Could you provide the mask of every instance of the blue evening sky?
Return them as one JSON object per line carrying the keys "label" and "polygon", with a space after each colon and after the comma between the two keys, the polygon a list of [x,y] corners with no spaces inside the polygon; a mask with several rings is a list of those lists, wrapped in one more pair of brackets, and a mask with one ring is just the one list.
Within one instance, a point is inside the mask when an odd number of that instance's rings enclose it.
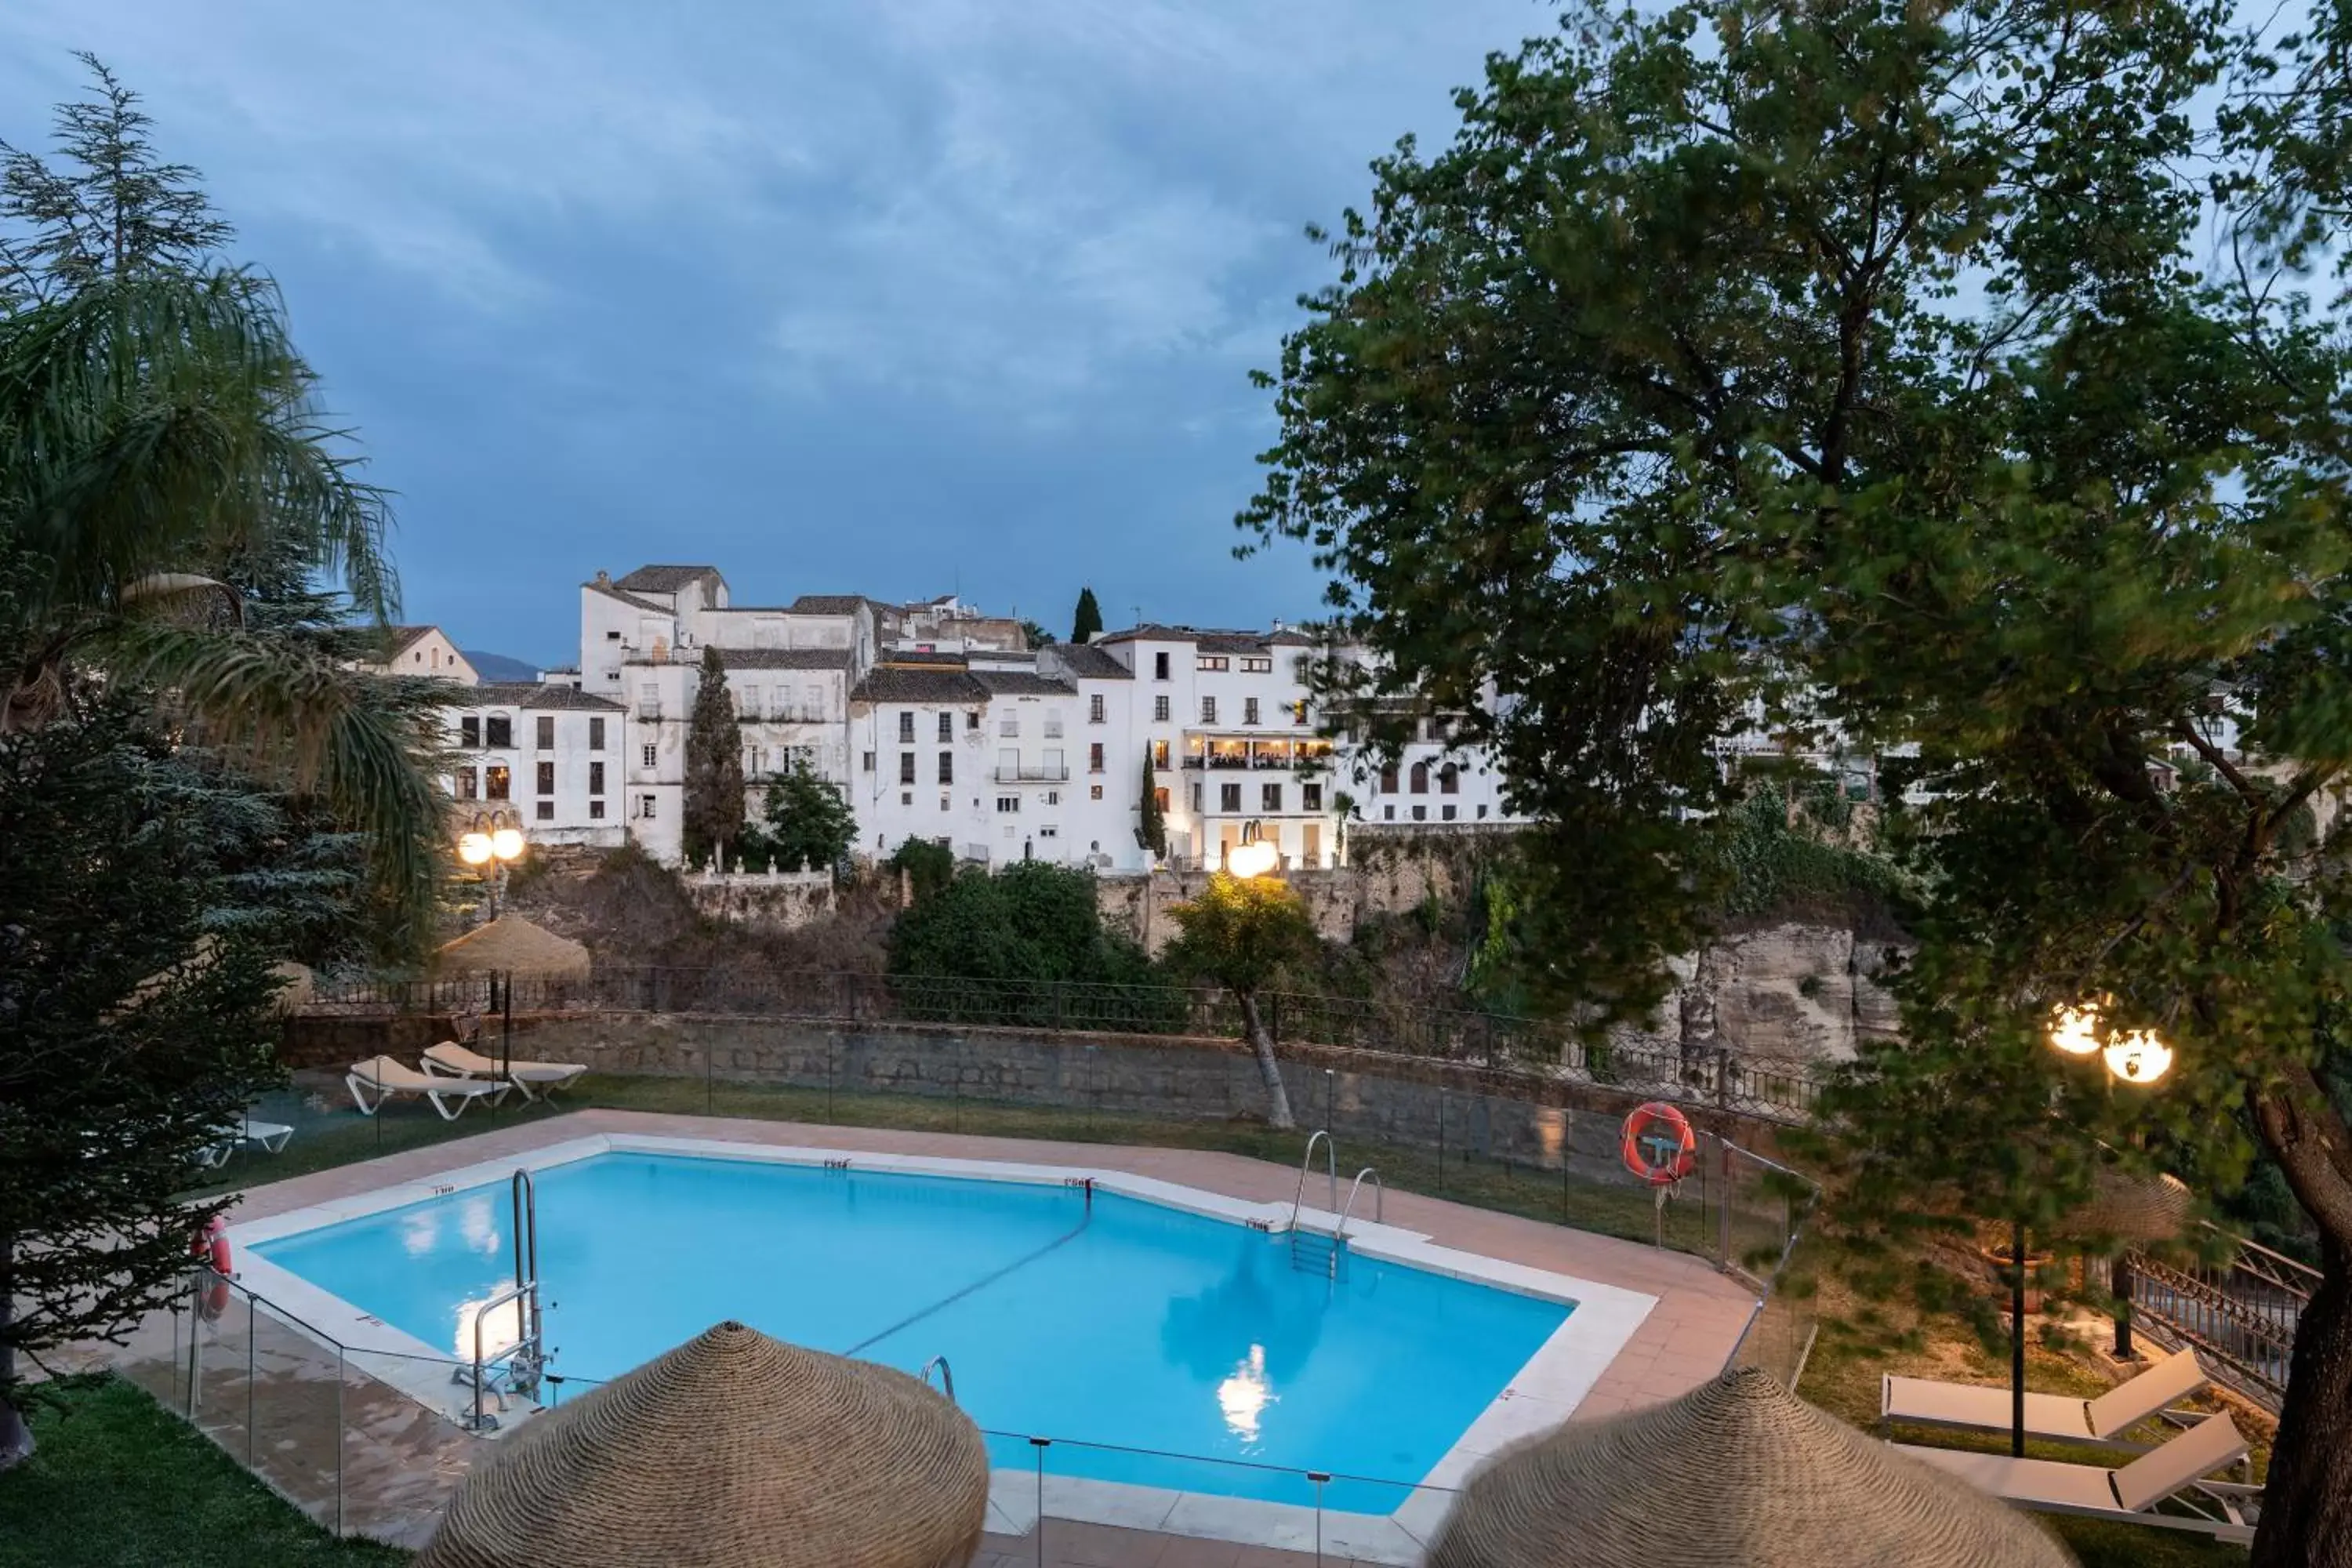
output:
{"label": "blue evening sky", "polygon": [[953,591],[1065,634],[1079,584],[1091,582],[1113,626],[1134,617],[1237,626],[1316,614],[1320,584],[1301,550],[1235,563],[1232,525],[1274,425],[1246,371],[1274,365],[1298,293],[1328,279],[1332,264],[1299,231],[1369,196],[1368,163],[1408,130],[1434,143],[1456,123],[1448,91],[1550,19],[1536,0],[699,0],[674,6],[582,0],[324,5],[290,0],[13,0],[0,11],[0,138],[44,144],[49,103],[80,90],[75,47],[95,50],[145,98],[165,155],[198,164],[246,258],[276,275],[336,415],[358,427],[378,481],[396,490],[406,619],[441,622],[464,645],[553,664],[575,656],[577,582],[649,561],[717,563],[744,604],[854,591],[898,600]]}

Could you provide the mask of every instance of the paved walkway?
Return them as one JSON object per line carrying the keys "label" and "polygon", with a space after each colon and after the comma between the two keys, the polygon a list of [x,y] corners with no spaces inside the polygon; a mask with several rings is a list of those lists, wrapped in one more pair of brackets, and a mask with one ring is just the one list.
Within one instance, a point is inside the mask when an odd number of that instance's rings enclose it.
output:
{"label": "paved walkway", "polygon": [[[236,1301],[205,1328],[199,1372],[200,1424],[317,1517],[331,1521],[339,1505],[346,1526],[413,1546],[427,1539],[449,1492],[485,1444],[267,1317],[249,1326]],[[587,1135],[625,1133],[1121,1170],[1255,1202],[1288,1202],[1297,1179],[1295,1169],[1219,1152],[589,1110],[251,1188],[242,1194],[232,1222],[249,1221]],[[1733,1349],[1755,1300],[1751,1293],[1695,1258],[1402,1192],[1387,1195],[1387,1223],[1424,1233],[1440,1245],[1657,1297],[1656,1306],[1576,1410],[1573,1419],[1593,1419],[1675,1397],[1716,1373]],[[1269,1568],[1318,1562],[1314,1556],[1050,1518],[1027,1536],[989,1536],[980,1568]],[[185,1407],[185,1315],[158,1314],[112,1362],[162,1397]],[[342,1463],[339,1494],[331,1470],[339,1426]]]}

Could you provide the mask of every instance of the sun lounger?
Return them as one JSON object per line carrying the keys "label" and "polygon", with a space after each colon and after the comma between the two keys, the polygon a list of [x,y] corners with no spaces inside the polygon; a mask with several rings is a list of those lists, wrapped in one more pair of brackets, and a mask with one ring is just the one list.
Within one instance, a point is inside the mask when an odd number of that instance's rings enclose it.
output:
{"label": "sun lounger", "polygon": [[446,1121],[453,1121],[478,1099],[488,1097],[494,1102],[503,1098],[510,1087],[507,1082],[443,1077],[421,1072],[384,1055],[354,1065],[346,1075],[346,1083],[361,1113],[373,1116],[384,1101],[397,1096],[421,1096],[429,1100],[436,1112]]}
{"label": "sun lounger", "polygon": [[[2053,1440],[2129,1447],[2117,1441],[2120,1434],[2203,1388],[2209,1380],[2192,1348],[2158,1359],[2143,1373],[2095,1399],[2028,1393],[2025,1397],[2025,1430],[2029,1436]],[[1883,1378],[1881,1424],[1895,1422],[1946,1428],[2006,1432],[2013,1427],[2012,1394],[2011,1389],[1889,1375]]]}
{"label": "sun lounger", "polygon": [[257,1142],[272,1154],[282,1152],[295,1130],[288,1125],[248,1119],[237,1123],[222,1125],[215,1130],[215,1141],[197,1152],[196,1161],[207,1168],[216,1169],[226,1164],[239,1146],[247,1142]]}
{"label": "sun lounger", "polygon": [[[1895,1445],[1897,1450],[1967,1480],[1989,1493],[2029,1510],[2145,1523],[2214,1534],[2225,1540],[2251,1540],[2252,1529],[2237,1504],[2255,1494],[2252,1486],[2210,1479],[2214,1473],[2246,1458],[2250,1447],[2226,1414],[2215,1414],[2119,1468],[1975,1452]],[[2209,1511],[2193,1517],[2150,1511],[2169,1498]]]}
{"label": "sun lounger", "polygon": [[502,1068],[495,1058],[485,1056],[455,1042],[443,1042],[426,1049],[421,1064],[427,1073],[442,1073],[462,1079],[509,1079],[529,1100],[568,1086],[586,1072],[585,1065],[514,1059]]}

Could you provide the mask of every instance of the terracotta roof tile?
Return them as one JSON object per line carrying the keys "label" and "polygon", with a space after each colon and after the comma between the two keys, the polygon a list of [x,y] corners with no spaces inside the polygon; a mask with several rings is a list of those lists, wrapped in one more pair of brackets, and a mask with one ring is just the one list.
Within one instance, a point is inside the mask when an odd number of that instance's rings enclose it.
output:
{"label": "terracotta roof tile", "polygon": [[617,580],[614,586],[629,592],[673,594],[699,578],[720,576],[716,567],[705,564],[647,564],[640,567]]}

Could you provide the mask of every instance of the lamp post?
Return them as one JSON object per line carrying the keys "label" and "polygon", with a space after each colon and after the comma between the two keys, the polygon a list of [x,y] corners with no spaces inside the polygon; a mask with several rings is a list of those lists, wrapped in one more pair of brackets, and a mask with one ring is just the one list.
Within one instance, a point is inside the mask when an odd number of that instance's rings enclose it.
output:
{"label": "lamp post", "polygon": [[459,837],[457,849],[460,859],[481,874],[488,889],[489,918],[497,919],[499,896],[509,864],[523,854],[526,845],[518,816],[504,809],[476,813],[471,827]]}
{"label": "lamp post", "polygon": [[[2168,1072],[2174,1053],[2150,1028],[2114,1031],[2105,1021],[2112,1002],[2104,997],[2084,1002],[2057,1004],[2049,1016],[2044,1037],[2055,1052],[2075,1058],[2099,1056],[2111,1080],[2150,1087]],[[2021,1219],[2012,1228],[2012,1457],[2024,1455],[2026,1228]],[[2119,1357],[2129,1354],[2128,1300],[2118,1304],[2116,1345]]]}
{"label": "lamp post", "polygon": [[1244,826],[1242,842],[1224,855],[1224,870],[1241,879],[1251,879],[1276,870],[1279,861],[1279,851],[1274,843],[1261,837],[1259,824],[1254,819]]}

